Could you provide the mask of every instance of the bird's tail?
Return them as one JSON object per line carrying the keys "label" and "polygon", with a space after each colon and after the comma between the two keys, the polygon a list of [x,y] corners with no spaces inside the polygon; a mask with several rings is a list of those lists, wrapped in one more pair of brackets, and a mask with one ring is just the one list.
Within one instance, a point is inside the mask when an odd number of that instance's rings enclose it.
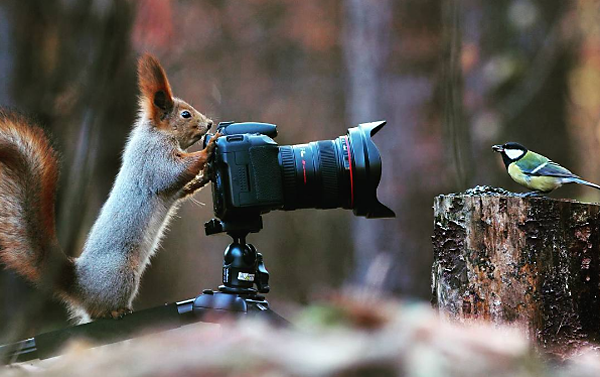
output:
{"label": "bird's tail", "polygon": [[592,187],[596,189],[600,190],[600,185],[587,181],[577,177],[572,177],[574,178],[569,178],[568,182],[564,182],[567,183],[575,183],[584,185]]}

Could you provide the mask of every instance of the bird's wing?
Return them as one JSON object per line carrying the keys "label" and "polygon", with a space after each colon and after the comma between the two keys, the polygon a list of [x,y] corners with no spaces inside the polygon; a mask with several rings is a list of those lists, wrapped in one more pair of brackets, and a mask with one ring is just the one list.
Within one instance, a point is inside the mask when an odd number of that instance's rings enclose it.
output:
{"label": "bird's wing", "polygon": [[552,161],[550,161],[535,169],[529,174],[535,176],[550,176],[555,177],[566,178],[573,177],[578,178],[578,176],[572,173],[572,172],[558,164]]}
{"label": "bird's wing", "polygon": [[[533,176],[547,176],[563,178],[574,177],[578,178],[578,176],[562,166],[537,153],[528,150],[527,156],[518,161],[520,169],[526,174]],[[523,164],[519,163],[523,161]]]}

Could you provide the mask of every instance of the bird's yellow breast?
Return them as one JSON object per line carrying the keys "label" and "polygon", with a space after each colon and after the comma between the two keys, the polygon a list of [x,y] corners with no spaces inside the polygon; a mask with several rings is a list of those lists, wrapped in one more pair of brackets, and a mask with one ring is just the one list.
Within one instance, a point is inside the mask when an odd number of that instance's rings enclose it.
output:
{"label": "bird's yellow breast", "polygon": [[508,173],[514,181],[532,190],[537,190],[543,192],[549,192],[561,186],[562,184],[561,180],[555,177],[539,176],[532,176],[524,174],[518,167],[515,163],[511,163],[508,168]]}

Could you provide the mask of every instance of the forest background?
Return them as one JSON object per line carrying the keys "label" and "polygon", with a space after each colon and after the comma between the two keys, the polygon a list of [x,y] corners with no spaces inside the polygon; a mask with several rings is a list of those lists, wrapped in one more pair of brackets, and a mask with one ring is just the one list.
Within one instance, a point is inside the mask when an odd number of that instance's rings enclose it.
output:
{"label": "forest background", "polygon": [[[152,52],[163,63],[175,94],[217,121],[258,121],[278,124],[281,146],[335,138],[359,123],[385,119],[389,123],[374,139],[384,160],[379,199],[397,213],[396,219],[372,220],[355,217],[347,210],[275,211],[264,216],[264,230],[249,238],[262,252],[271,275],[270,304],[284,314],[326,292],[367,288],[370,293],[428,300],[430,296],[432,205],[434,195],[463,190],[478,184],[496,185],[517,191],[522,189],[510,181],[498,156],[491,151],[491,145],[515,140],[554,159],[590,181],[600,181],[600,1],[484,0],[277,0],[217,1],[156,0],[136,1],[4,0],[0,2],[0,105],[15,107],[36,117],[47,129],[61,155],[62,170],[57,206],[59,240],[68,254],[76,257],[120,167],[120,154],[137,113],[136,60],[142,52]],[[224,236],[205,237],[203,224],[212,217],[211,193],[208,187],[195,198],[205,205],[189,202],[182,206],[144,278],[135,308],[141,309],[194,296],[220,284],[222,253],[229,240]],[[61,305],[49,299],[31,304],[36,291],[14,274],[0,271],[0,335],[18,319],[31,324],[30,334],[65,325],[66,313]],[[600,201],[600,194],[588,188],[567,187],[552,195],[591,201]]]}

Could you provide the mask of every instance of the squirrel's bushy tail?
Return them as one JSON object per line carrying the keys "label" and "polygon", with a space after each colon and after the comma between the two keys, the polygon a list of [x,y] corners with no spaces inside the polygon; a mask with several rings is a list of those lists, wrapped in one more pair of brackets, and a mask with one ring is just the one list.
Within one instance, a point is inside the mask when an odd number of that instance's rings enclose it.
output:
{"label": "squirrel's bushy tail", "polygon": [[61,250],[57,240],[55,228],[55,200],[58,175],[58,162],[56,154],[42,130],[26,117],[15,112],[0,108],[0,262],[36,284],[53,290],[60,288],[57,292],[61,293],[72,283],[73,263]]}

